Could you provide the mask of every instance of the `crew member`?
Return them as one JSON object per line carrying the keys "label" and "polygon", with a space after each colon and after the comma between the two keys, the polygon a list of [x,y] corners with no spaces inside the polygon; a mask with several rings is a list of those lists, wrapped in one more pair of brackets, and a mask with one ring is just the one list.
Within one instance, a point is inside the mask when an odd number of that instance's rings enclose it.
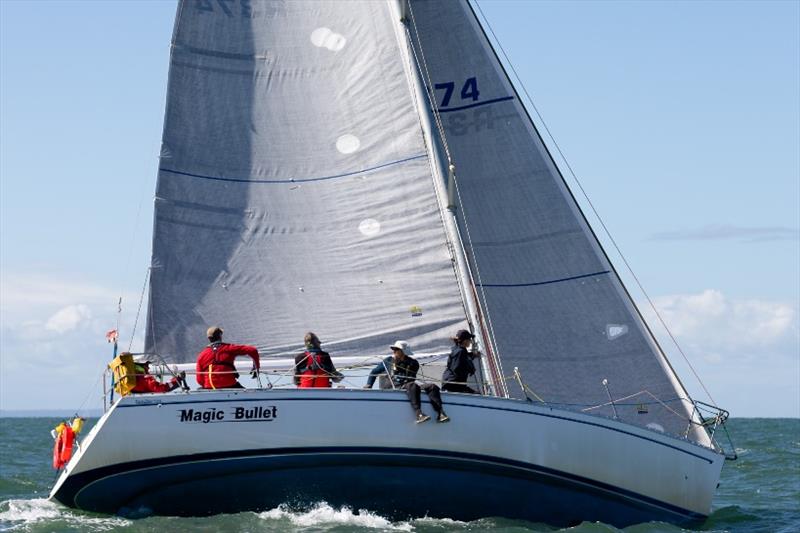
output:
{"label": "crew member", "polygon": [[295,356],[295,368],[294,383],[300,388],[331,388],[331,380],[338,383],[343,377],[335,368],[329,354],[321,349],[321,343],[317,335],[312,332],[307,332],[304,337],[305,352]]}
{"label": "crew member", "polygon": [[443,409],[439,386],[429,383],[417,384],[415,380],[420,366],[418,362],[410,356],[414,354],[406,341],[396,341],[390,348],[394,355],[384,358],[370,373],[365,388],[371,389],[377,377],[382,374],[388,374],[394,387],[398,389],[405,389],[416,416],[416,423],[422,423],[430,420],[430,417],[421,411],[421,390],[424,390],[437,413],[437,423],[449,422],[450,418],[445,413]]}
{"label": "crew member", "polygon": [[223,329],[214,326],[207,329],[207,337],[210,344],[198,354],[196,366],[197,380],[202,389],[237,388],[244,388],[237,380],[239,375],[234,365],[234,361],[237,356],[249,356],[253,361],[253,376],[257,373],[260,367],[260,361],[258,351],[254,346],[229,344],[222,342]]}
{"label": "crew member", "polygon": [[442,377],[443,386],[442,390],[450,392],[458,392],[476,394],[478,392],[467,385],[467,381],[470,375],[474,375],[475,371],[474,358],[480,354],[468,352],[468,348],[472,343],[475,336],[467,330],[459,330],[451,340],[455,342],[447,361],[447,365]]}
{"label": "crew member", "polygon": [[179,387],[181,382],[185,377],[185,371],[172,378],[169,383],[162,383],[149,374],[150,361],[146,355],[139,355],[134,358],[134,368],[136,379],[135,387],[129,392],[134,393],[163,393],[171,391]]}

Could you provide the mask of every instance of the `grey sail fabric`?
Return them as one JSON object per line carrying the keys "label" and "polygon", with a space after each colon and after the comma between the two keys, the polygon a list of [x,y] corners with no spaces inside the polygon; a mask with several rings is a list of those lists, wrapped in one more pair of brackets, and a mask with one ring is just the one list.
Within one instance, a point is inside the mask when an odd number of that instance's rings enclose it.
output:
{"label": "grey sail fabric", "polygon": [[[650,336],[540,139],[469,6],[464,0],[447,2],[411,0],[413,40],[419,55],[424,57],[456,171],[459,196],[459,224],[467,246],[479,294],[506,376],[517,366],[525,382],[547,402],[601,416],[617,416],[626,422],[683,437],[691,411],[686,393]],[[706,433],[692,429],[688,437],[707,445]],[[508,390],[518,398],[524,393],[512,382]],[[610,397],[623,400],[607,406]]]}
{"label": "grey sail fabric", "polygon": [[264,356],[299,350],[305,331],[314,330],[334,357],[385,354],[396,339],[408,340],[417,352],[447,351],[450,333],[467,323],[432,183],[431,165],[424,142],[406,69],[400,60],[399,43],[387,2],[215,2],[199,0],[179,3],[172,45],[165,123],[156,197],[146,349],[162,355],[168,362],[189,362],[206,343],[205,332],[209,325],[221,325],[229,342],[254,344]]}

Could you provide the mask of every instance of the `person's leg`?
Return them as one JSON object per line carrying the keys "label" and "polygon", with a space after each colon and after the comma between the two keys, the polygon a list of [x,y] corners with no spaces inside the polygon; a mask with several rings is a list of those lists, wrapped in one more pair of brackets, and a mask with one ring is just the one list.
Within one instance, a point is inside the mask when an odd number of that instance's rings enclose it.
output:
{"label": "person's leg", "polygon": [[441,390],[449,392],[460,392],[458,393],[468,392],[471,390],[466,385],[458,383],[445,383]]}
{"label": "person's leg", "polygon": [[407,393],[407,395],[413,410],[414,410],[415,414],[421,414],[421,396],[420,387],[416,383],[412,382],[405,386]]}
{"label": "person's leg", "polygon": [[413,382],[405,386],[410,403],[416,414],[416,422],[419,423],[424,422],[430,419],[430,417],[424,414],[421,410],[421,393],[419,385]]}
{"label": "person's leg", "polygon": [[437,422],[447,422],[451,419],[444,413],[439,387],[434,384],[424,384],[423,387],[437,413]]}
{"label": "person's leg", "polygon": [[434,408],[437,413],[442,413],[442,402],[439,388],[436,384],[428,383],[424,383],[421,387],[426,393],[430,401]]}

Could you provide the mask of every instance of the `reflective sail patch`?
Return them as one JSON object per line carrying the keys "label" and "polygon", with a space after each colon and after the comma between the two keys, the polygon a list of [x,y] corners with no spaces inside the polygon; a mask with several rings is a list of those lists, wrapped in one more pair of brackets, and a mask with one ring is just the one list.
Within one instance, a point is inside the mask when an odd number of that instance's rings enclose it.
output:
{"label": "reflective sail patch", "polygon": [[606,336],[608,340],[614,340],[628,333],[629,329],[627,325],[613,324],[608,324],[606,327]]}

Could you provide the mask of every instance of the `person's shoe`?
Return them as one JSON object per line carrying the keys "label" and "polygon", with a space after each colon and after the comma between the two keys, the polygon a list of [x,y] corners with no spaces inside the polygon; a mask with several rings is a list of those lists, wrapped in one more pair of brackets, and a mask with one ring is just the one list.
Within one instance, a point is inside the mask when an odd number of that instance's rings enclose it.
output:
{"label": "person's shoe", "polygon": [[447,415],[443,412],[442,412],[438,414],[436,421],[438,423],[446,423],[450,421],[450,419],[448,415]]}
{"label": "person's shoe", "polygon": [[427,415],[423,413],[418,413],[416,419],[416,423],[418,424],[423,423],[429,420],[430,420],[430,416]]}

